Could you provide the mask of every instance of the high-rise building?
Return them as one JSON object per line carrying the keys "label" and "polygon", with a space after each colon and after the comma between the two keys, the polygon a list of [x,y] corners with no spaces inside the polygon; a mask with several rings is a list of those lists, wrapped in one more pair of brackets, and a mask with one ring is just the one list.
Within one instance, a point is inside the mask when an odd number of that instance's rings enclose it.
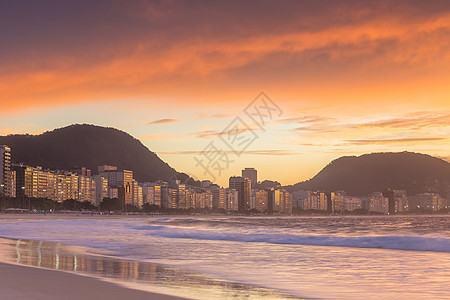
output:
{"label": "high-rise building", "polygon": [[176,191],[175,202],[174,204],[176,208],[186,209],[187,208],[186,195],[186,188],[185,184],[181,184],[181,180],[170,180],[169,184],[169,188],[170,187]]}
{"label": "high-rise building", "polygon": [[267,190],[268,196],[267,207],[267,211],[270,212],[276,212],[280,213],[291,214],[292,212],[293,198],[293,194],[284,189],[272,188]]}
{"label": "high-rise building", "polygon": [[157,183],[146,182],[142,184],[143,202],[144,203],[153,204],[159,206],[161,206],[161,185]]}
{"label": "high-rise building", "polygon": [[395,193],[394,191],[390,189],[387,189],[383,191],[383,197],[389,198],[388,199],[388,213],[391,214],[395,213]]}
{"label": "high-rise building", "polygon": [[226,188],[226,208],[227,210],[236,211],[239,209],[238,206],[239,199],[238,192],[237,190],[228,188],[227,190]]}
{"label": "high-rise building", "polygon": [[[281,195],[280,190],[277,189],[273,189],[271,192],[272,195],[271,200],[272,211],[275,212],[280,212],[281,210]],[[269,206],[270,208],[270,205]]]}
{"label": "high-rise building", "polygon": [[13,195],[12,194],[12,190],[11,175],[11,150],[8,146],[4,145],[0,145],[0,195],[9,196]]}
{"label": "high-rise building", "polygon": [[357,197],[346,196],[345,198],[344,196],[344,211],[352,211],[363,208],[362,207],[361,202],[361,198]]}
{"label": "high-rise building", "polygon": [[249,178],[253,187],[256,187],[257,181],[257,170],[253,168],[244,168],[246,169],[242,170],[242,177],[245,178]]}
{"label": "high-rise building", "polygon": [[411,208],[412,209],[419,209],[427,211],[433,211],[435,212],[447,206],[447,204],[444,198],[442,198],[439,194],[431,193],[421,193],[423,194],[419,194],[412,196],[408,196],[408,201],[410,202]]}
{"label": "high-rise building", "polygon": [[187,187],[186,190],[186,202],[187,208],[195,208],[194,194],[194,190],[191,188]]}
{"label": "high-rise building", "polygon": [[238,191],[238,199],[239,197],[238,206],[239,210],[249,210],[250,208],[251,196],[251,180],[248,178],[241,177],[237,176],[233,176],[229,178],[229,187],[230,189],[234,189]]}
{"label": "high-rise building", "polygon": [[251,202],[254,202],[254,207],[252,207],[260,212],[265,212],[268,208],[268,192],[264,190],[262,190],[252,189],[252,199],[255,199]]}
{"label": "high-rise building", "polygon": [[77,200],[83,202],[88,201],[94,204],[96,203],[96,189],[95,191],[96,186],[95,182],[93,178],[89,176],[79,175],[78,178],[78,193]]}
{"label": "high-rise building", "polygon": [[394,190],[395,200],[395,211],[398,212],[404,212],[409,210],[409,206],[407,196],[407,192],[404,190]]}
{"label": "high-rise building", "polygon": [[162,184],[161,182],[161,207],[164,208],[177,208],[176,199],[177,193],[175,189],[171,188],[167,182],[163,182]]}
{"label": "high-rise building", "polygon": [[299,209],[306,209],[305,206],[307,203],[309,192],[304,190],[297,190],[292,193],[293,199],[293,206],[294,206]]}
{"label": "high-rise building", "polygon": [[[109,187],[118,188],[118,197],[120,201],[124,204],[133,204],[133,172],[128,170],[117,171],[117,167],[113,166],[100,166],[98,171],[104,171],[99,173],[100,176],[108,180]],[[119,188],[123,188],[123,191],[119,191]]]}
{"label": "high-rise building", "polygon": [[142,207],[143,203],[143,193],[141,185],[140,187],[137,181],[133,180],[132,182],[133,188],[132,192],[133,196],[132,204],[135,206],[140,207]]}
{"label": "high-rise building", "polygon": [[43,170],[42,167],[33,167],[22,165],[13,165],[13,170],[16,175],[16,197],[20,199],[25,197],[36,198],[45,198],[61,202],[65,200],[72,199],[82,201],[86,201],[95,202],[95,192],[96,188],[92,178],[85,176],[79,176],[70,172]]}
{"label": "high-rise building", "polygon": [[284,189],[281,189],[282,197],[282,199],[281,212],[287,214],[292,214],[293,198],[293,197],[292,193],[289,192]]}
{"label": "high-rise building", "polygon": [[334,213],[343,213],[344,211],[344,204],[345,192],[341,191],[337,191],[335,192],[331,192],[329,201],[331,204],[331,212]]}
{"label": "high-rise building", "polygon": [[371,212],[375,212],[384,214],[388,214],[389,212],[389,199],[383,196],[383,193],[379,192],[374,192],[369,198],[369,211]]}
{"label": "high-rise building", "polygon": [[304,202],[304,209],[307,210],[319,210],[326,211],[328,208],[328,197],[326,193],[317,191],[318,192],[307,191],[307,197]]}
{"label": "high-rise building", "polygon": [[118,198],[118,194],[119,192],[117,187],[114,187],[108,186],[108,198],[115,199],[113,198]]}
{"label": "high-rise building", "polygon": [[95,193],[95,205],[97,205],[97,206],[102,202],[104,198],[108,198],[108,183],[107,179],[104,178],[99,175],[95,175],[94,178],[96,195]]}
{"label": "high-rise building", "polygon": [[11,170],[10,174],[10,178],[9,183],[10,183],[9,192],[9,196],[12,197],[16,197],[16,172],[12,170]]}
{"label": "high-rise building", "polygon": [[212,190],[213,200],[213,207],[215,208],[219,208],[226,209],[226,193],[225,189],[221,188],[217,188]]}

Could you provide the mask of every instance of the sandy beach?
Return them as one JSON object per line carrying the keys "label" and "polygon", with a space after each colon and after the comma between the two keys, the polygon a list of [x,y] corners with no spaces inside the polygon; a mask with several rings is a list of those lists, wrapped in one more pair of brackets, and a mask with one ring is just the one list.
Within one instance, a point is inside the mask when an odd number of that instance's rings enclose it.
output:
{"label": "sandy beach", "polygon": [[316,217],[201,217],[161,216],[156,218],[141,216],[80,216],[56,215],[0,215],[0,262],[7,264],[0,266],[0,299],[100,299],[130,298],[169,299],[176,297],[195,299],[268,299],[272,300],[309,298],[316,299],[448,299],[448,286],[443,279],[449,277],[449,261],[448,216],[426,216]]}
{"label": "sandy beach", "polygon": [[[55,299],[117,299],[147,299],[164,300],[187,299],[185,298],[161,294],[132,288],[123,286],[115,282],[104,281],[99,278],[61,271],[21,265],[0,262],[0,299],[44,299],[48,300]],[[122,218],[128,216],[73,215],[61,214],[37,215],[28,214],[20,215],[15,215],[1,214],[0,219],[61,219]],[[2,259],[10,260],[10,258],[2,257]]]}
{"label": "sandy beach", "polygon": [[[270,289],[207,276],[201,273],[188,271],[172,266],[116,256],[113,252],[67,243],[52,242],[56,235],[61,232],[62,228],[51,226],[47,229],[39,229],[37,237],[20,238],[21,234],[8,234],[0,239],[0,273],[1,287],[0,299],[123,299],[127,297],[133,299],[220,299],[236,298],[257,299],[281,299],[292,298]],[[90,229],[83,235],[82,241],[92,235],[102,238],[110,239],[112,233],[106,234],[102,231],[94,233],[94,228],[100,222],[128,224],[128,222],[145,222],[156,218],[149,216],[127,216],[54,214],[40,215],[26,214],[22,215],[0,214],[0,226],[6,226],[13,224],[15,228],[28,224],[34,228],[40,224],[64,224],[71,221],[77,229],[74,235],[79,236],[79,224],[88,222]],[[56,230],[45,238],[40,238],[51,230]],[[27,228],[21,233],[32,233]],[[65,242],[69,236],[64,235]]]}
{"label": "sandy beach", "polygon": [[3,263],[0,263],[0,298],[5,299],[41,299],[45,300],[58,299],[78,299],[150,299],[173,300],[182,298],[132,289],[91,277],[64,272],[37,268]]}

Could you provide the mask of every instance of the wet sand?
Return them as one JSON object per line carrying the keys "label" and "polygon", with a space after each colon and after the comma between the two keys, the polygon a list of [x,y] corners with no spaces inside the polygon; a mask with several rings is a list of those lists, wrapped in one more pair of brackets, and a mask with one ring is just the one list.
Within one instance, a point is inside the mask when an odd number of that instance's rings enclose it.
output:
{"label": "wet sand", "polygon": [[17,265],[0,263],[0,298],[13,300],[18,299],[41,299],[45,300],[60,299],[74,300],[83,299],[112,299],[110,300],[137,299],[174,300],[183,298],[137,290],[121,286],[113,283],[100,280],[96,278],[58,271]]}
{"label": "wet sand", "polygon": [[[184,299],[278,299],[290,299],[295,298],[270,289],[245,284],[211,277],[198,273],[182,270],[175,267],[143,261],[133,260],[102,254],[98,254],[90,248],[43,241],[5,238],[0,237],[0,299],[128,299]],[[59,214],[39,215],[12,215],[0,214],[0,222],[14,220],[18,222],[32,220],[128,218],[132,216],[70,215]],[[146,216],[141,216],[145,218],[153,218]]]}

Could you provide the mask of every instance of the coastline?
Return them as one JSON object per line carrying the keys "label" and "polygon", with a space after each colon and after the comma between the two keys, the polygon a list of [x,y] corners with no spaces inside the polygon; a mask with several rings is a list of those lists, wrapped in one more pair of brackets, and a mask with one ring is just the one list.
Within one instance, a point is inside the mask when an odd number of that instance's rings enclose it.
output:
{"label": "coastline", "polygon": [[25,299],[43,299],[52,300],[65,299],[69,300],[86,299],[103,299],[120,300],[125,298],[134,299],[179,300],[184,298],[135,289],[130,288],[111,282],[104,281],[94,277],[80,275],[72,273],[20,265],[11,264],[0,262],[0,287],[2,298],[14,300]]}
{"label": "coastline", "polygon": [[[77,299],[81,298],[120,299],[127,297],[134,299],[227,299],[231,298],[260,299],[299,299],[275,290],[217,278],[213,278],[203,274],[187,271],[156,263],[100,254],[92,248],[39,240],[31,240],[0,237],[0,275],[2,294],[8,299]],[[92,217],[78,216],[54,215],[41,216],[37,215],[28,215],[12,217],[1,215],[0,220],[9,219],[15,219],[19,222],[27,220],[86,219],[92,219]],[[64,297],[65,293],[70,293],[71,298]],[[105,216],[97,216],[93,218],[105,218]],[[103,290],[112,290],[105,294]]]}
{"label": "coastline", "polygon": [[[338,218],[265,218],[259,219],[209,218],[136,218],[104,216],[31,215],[17,216],[0,217],[0,261],[17,265],[23,265],[92,277],[133,289],[184,298],[199,299],[296,299],[301,298],[366,299],[395,298],[428,299],[431,295],[435,300],[448,293],[441,279],[448,277],[449,271],[446,267],[448,259],[448,218],[435,216],[410,218],[372,217],[361,219],[352,217]],[[313,244],[317,238],[321,241],[318,245]],[[379,280],[381,270],[385,279]]]}

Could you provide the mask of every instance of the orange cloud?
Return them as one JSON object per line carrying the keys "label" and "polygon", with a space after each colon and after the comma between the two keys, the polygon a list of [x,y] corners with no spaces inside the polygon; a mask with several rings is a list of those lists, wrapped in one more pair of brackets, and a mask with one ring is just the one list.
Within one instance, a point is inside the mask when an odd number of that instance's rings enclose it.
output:
{"label": "orange cloud", "polygon": [[[448,107],[448,93],[447,84],[450,77],[450,44],[449,40],[450,14],[445,11],[419,15],[420,7],[403,4],[393,8],[393,14],[381,6],[356,7],[339,19],[342,7],[330,4],[330,21],[320,15],[306,18],[302,22],[285,24],[282,17],[273,23],[274,29],[265,26],[263,31],[251,28],[249,33],[241,32],[221,32],[223,27],[216,23],[209,32],[207,24],[195,24],[191,27],[200,33],[195,37],[182,35],[188,28],[170,28],[167,36],[162,28],[156,28],[155,38],[146,38],[146,34],[153,34],[150,28],[130,37],[123,34],[106,46],[95,43],[91,51],[96,55],[77,55],[69,51],[46,56],[44,52],[36,55],[41,63],[35,63],[36,57],[26,57],[17,66],[15,61],[11,61],[0,74],[0,91],[3,110],[59,105],[63,104],[126,98],[139,99],[143,102],[163,97],[174,99],[180,103],[210,103],[211,99],[222,102],[249,99],[262,87],[269,87],[278,97],[295,101],[305,97],[328,104],[338,101],[342,103],[357,103],[363,99],[388,103],[399,95],[408,96],[427,92],[431,103]],[[185,4],[165,2],[159,6],[151,5],[136,6],[123,11],[129,16],[148,22],[163,22],[182,15]],[[225,23],[229,19],[236,20],[226,10],[219,20]],[[239,23],[232,23],[241,30],[246,27]],[[319,20],[323,20],[324,26],[317,26]]]}
{"label": "orange cloud", "polygon": [[397,143],[411,143],[422,142],[441,141],[446,140],[445,138],[437,137],[424,137],[422,138],[408,138],[386,139],[379,139],[357,140],[347,140],[347,142],[351,144],[362,145],[384,144]]}
{"label": "orange cloud", "polygon": [[157,120],[147,123],[148,125],[152,125],[167,124],[179,122],[179,120],[177,119],[169,119],[165,118],[167,119],[161,119]]}
{"label": "orange cloud", "polygon": [[369,127],[370,128],[378,127],[383,128],[400,128],[404,129],[413,130],[421,129],[427,127],[450,127],[450,114],[435,113],[425,112],[417,112],[401,118],[394,118],[371,122],[356,125],[357,128]]}

